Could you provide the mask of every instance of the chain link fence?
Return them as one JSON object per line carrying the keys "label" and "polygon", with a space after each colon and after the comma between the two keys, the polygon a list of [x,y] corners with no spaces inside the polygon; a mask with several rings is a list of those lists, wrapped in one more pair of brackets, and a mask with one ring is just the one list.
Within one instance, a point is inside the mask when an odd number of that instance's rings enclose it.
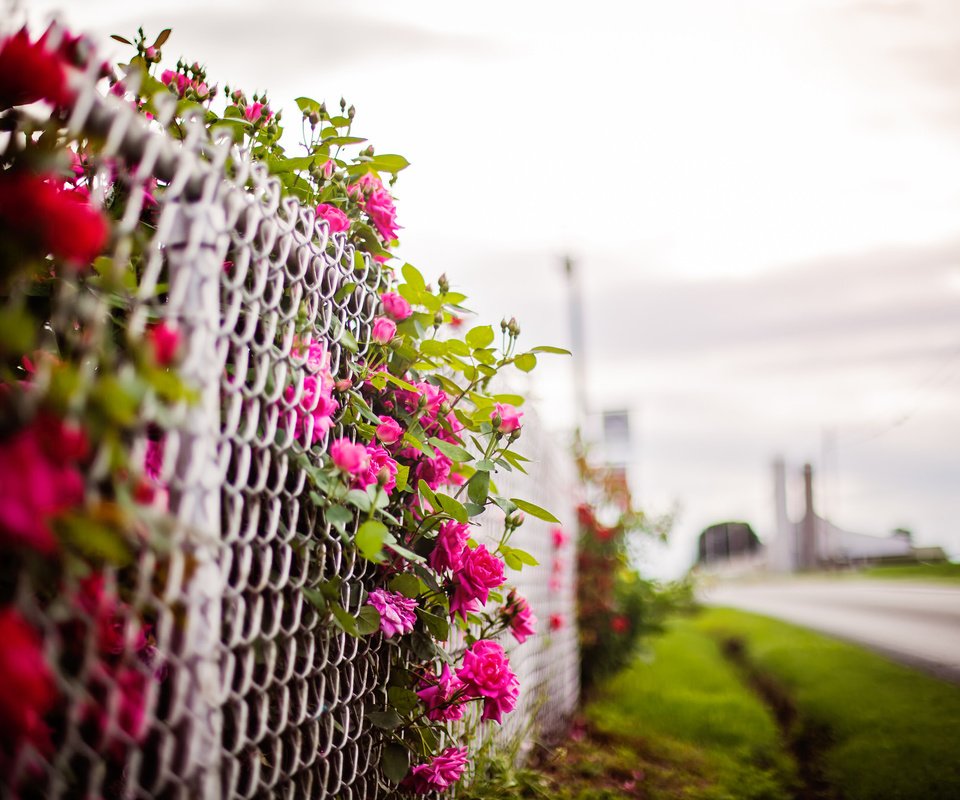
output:
{"label": "chain link fence", "polygon": [[[110,725],[123,747],[106,760],[100,739],[85,732],[89,699],[124,696],[116,673],[95,689],[98,678],[82,668],[62,677],[67,732],[41,769],[25,767],[39,797],[380,798],[392,791],[379,773],[380,738],[365,716],[385,706],[390,657],[380,635],[352,638],[325,620],[304,591],[340,577],[340,604],[355,615],[366,592],[378,586],[378,567],[358,554],[305,497],[311,453],[300,444],[305,438],[321,453],[331,438],[352,433],[335,417],[332,429],[297,432],[298,412],[316,402],[310,391],[318,366],[304,354],[304,336],[323,344],[334,380],[348,376],[350,363],[364,357],[388,273],[292,198],[282,196],[279,182],[228,139],[213,140],[198,120],[187,124],[180,142],[163,130],[173,111],[173,97],[165,119],[147,121],[122,98],[104,95],[96,88],[97,70],[93,64],[87,74],[74,76],[75,97],[67,125],[72,139],[101,141],[91,188],[95,200],[119,213],[112,264],[137,259],[138,285],[125,299],[128,329],[136,333],[160,319],[175,324],[183,337],[181,375],[196,391],[195,402],[145,404],[142,434],[133,445],[133,461],[152,458],[174,522],[161,545],[141,547],[132,567],[107,579],[129,585],[121,660],[144,679],[137,733],[124,728],[123,709],[109,708]],[[513,581],[528,598],[544,633],[514,648],[511,659],[522,685],[518,709],[495,734],[500,740],[558,729],[579,699],[572,557],[559,566],[561,592],[548,587],[554,556],[548,525],[531,519],[515,534],[515,544],[536,555],[542,566],[526,569]],[[556,512],[573,530],[570,460],[528,412],[522,443],[533,464],[514,492]],[[63,291],[54,304],[60,327],[107,316],[108,297]],[[45,618],[25,587],[17,603],[43,630],[53,651],[64,648],[61,622]],[[152,659],[146,661],[136,627],[149,618]],[[563,614],[566,625],[549,634],[546,620]],[[96,637],[93,614],[86,621],[87,639]],[[523,476],[498,475],[504,485]],[[97,370],[95,352],[87,368]]]}

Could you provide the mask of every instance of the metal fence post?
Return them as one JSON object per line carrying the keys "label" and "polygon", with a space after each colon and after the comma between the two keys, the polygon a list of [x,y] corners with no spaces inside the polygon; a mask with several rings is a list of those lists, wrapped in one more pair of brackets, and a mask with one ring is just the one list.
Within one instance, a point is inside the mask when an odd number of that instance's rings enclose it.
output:
{"label": "metal fence post", "polygon": [[185,768],[190,772],[193,796],[213,800],[221,797],[220,773],[223,721],[223,690],[220,673],[221,651],[221,611],[224,583],[221,567],[220,518],[221,475],[218,466],[218,442],[220,434],[220,388],[222,367],[219,363],[217,341],[220,323],[220,278],[227,242],[224,210],[218,204],[181,198],[173,201],[177,207],[166,253],[171,287],[166,311],[181,333],[183,357],[179,373],[199,394],[198,402],[189,408],[181,428],[170,507],[181,525],[186,549],[194,563],[184,587],[186,612],[182,666],[190,672],[190,685]]}

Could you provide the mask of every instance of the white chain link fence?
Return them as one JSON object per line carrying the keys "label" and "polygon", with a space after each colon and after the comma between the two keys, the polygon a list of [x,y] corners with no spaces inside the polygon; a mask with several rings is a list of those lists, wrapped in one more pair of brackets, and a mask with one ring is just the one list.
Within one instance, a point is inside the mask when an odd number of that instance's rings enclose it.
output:
{"label": "white chain link fence", "polygon": [[[94,64],[87,75],[75,78],[76,97],[68,123],[72,138],[102,138],[93,195],[103,204],[117,204],[116,185],[123,184],[122,234],[146,237],[137,291],[129,297],[129,328],[141,331],[150,319],[175,322],[184,338],[182,374],[199,391],[199,402],[149,412],[135,453],[162,442],[161,480],[169,490],[170,510],[177,521],[161,551],[146,547],[136,558],[134,607],[151,618],[163,675],[147,685],[144,732],[125,753],[121,770],[105,770],[98,749],[83,738],[80,706],[91,693],[81,670],[64,715],[75,723],[34,783],[39,797],[209,798],[379,798],[391,792],[379,772],[379,738],[365,714],[385,707],[390,658],[380,636],[353,638],[326,622],[303,592],[334,577],[342,578],[340,603],[356,614],[364,591],[377,587],[378,567],[359,557],[304,496],[310,455],[294,437],[294,418],[310,372],[294,334],[325,342],[334,379],[347,376],[350,361],[363,358],[388,274],[293,199],[282,197],[279,182],[228,140],[213,141],[199,123],[188,125],[183,143],[137,113],[123,99],[98,92]],[[552,589],[549,582],[554,554],[549,525],[529,518],[512,542],[541,561],[513,579],[539,618],[538,636],[512,649],[512,663],[521,681],[521,701],[496,736],[547,735],[568,719],[578,699],[578,659],[574,621],[574,563],[569,545]],[[525,497],[557,514],[573,531],[573,471],[567,451],[541,429],[528,409],[521,450],[532,460],[530,477],[498,474],[503,494]],[[105,298],[60,298],[58,314],[106,314]],[[330,437],[351,434],[339,424],[317,437],[315,449],[322,453]],[[152,231],[140,225],[145,202],[151,204]],[[130,260],[122,235],[113,261]],[[548,620],[562,614],[566,625],[550,634]],[[54,641],[57,624],[40,622]]]}

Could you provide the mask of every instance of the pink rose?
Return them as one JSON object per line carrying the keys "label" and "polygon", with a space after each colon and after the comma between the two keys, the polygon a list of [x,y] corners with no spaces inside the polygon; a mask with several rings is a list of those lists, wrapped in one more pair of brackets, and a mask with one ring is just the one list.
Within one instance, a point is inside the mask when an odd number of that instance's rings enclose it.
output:
{"label": "pink rose", "polygon": [[495,409],[491,414],[491,420],[495,420],[498,416],[501,422],[497,426],[497,430],[502,433],[510,433],[520,428],[520,418],[524,414],[511,405],[507,404],[495,403]]}
{"label": "pink rose", "polygon": [[399,294],[395,292],[386,292],[381,295],[381,299],[385,312],[393,319],[398,322],[406,319],[412,315],[412,308],[409,302]]}
{"label": "pink rose", "polygon": [[345,232],[350,228],[351,222],[348,216],[341,210],[331,205],[322,203],[318,205],[316,210],[317,216],[327,221],[330,234],[331,233]]}
{"label": "pink rose", "polygon": [[429,762],[424,764],[420,764],[413,767],[408,778],[404,782],[405,786],[415,793],[426,794],[443,791],[459,780],[467,765],[467,749],[451,747],[445,750]]}
{"label": "pink rose", "polygon": [[386,317],[377,317],[374,322],[372,332],[372,337],[374,341],[382,345],[386,345],[393,339],[396,334],[396,323]]}
{"label": "pink rose", "polygon": [[368,486],[379,484],[388,496],[396,486],[396,477],[398,470],[398,466],[396,462],[384,448],[374,445],[370,445],[365,448],[368,465],[366,469],[357,474],[352,486],[356,488],[364,489]]}
{"label": "pink rose", "polygon": [[501,645],[491,640],[481,640],[474,643],[463,656],[463,665],[455,672],[471,695],[484,698],[484,707],[481,720],[491,719],[499,724],[502,720],[502,714],[514,709],[519,693],[519,681],[510,667],[509,662]]}
{"label": "pink rose", "polygon": [[330,454],[335,466],[341,470],[351,475],[358,475],[366,470],[369,465],[369,457],[365,446],[361,444],[355,444],[345,437],[336,440],[330,444]]}
{"label": "pink rose", "polygon": [[561,527],[556,526],[551,529],[554,549],[561,549],[569,540],[569,536],[565,533]]}
{"label": "pink rose", "polygon": [[[83,501],[84,487],[82,476],[71,461],[82,453],[86,442],[81,432],[69,428],[59,419],[46,415],[38,415],[29,426],[0,442],[0,542],[20,546],[25,545],[46,554],[52,553],[57,546],[49,523],[53,518]],[[82,441],[72,441],[79,436]]]}
{"label": "pink rose", "polygon": [[458,570],[463,566],[464,554],[467,549],[467,542],[470,537],[470,533],[468,525],[449,520],[442,525],[437,536],[434,548],[428,557],[428,561],[431,567],[438,572],[448,569],[452,571]]}
{"label": "pink rose", "polygon": [[[328,371],[315,375],[307,375],[304,379],[300,402],[294,408],[294,436],[302,440],[305,445],[315,444],[329,430],[333,427],[333,417],[340,405],[332,397],[332,379]],[[285,391],[284,397],[289,403],[293,400],[296,391],[294,386],[290,384]],[[312,419],[312,431],[309,442],[305,441],[309,427]]]}
{"label": "pink rose", "polygon": [[466,614],[476,612],[487,602],[489,591],[502,585],[505,579],[504,570],[504,562],[498,557],[488,551],[484,544],[473,550],[467,549],[463,552],[461,568],[455,571],[453,577],[455,589],[450,602],[451,617],[457,613],[466,620]]}
{"label": "pink rose", "polygon": [[428,679],[424,678],[421,684],[424,688],[420,689],[417,694],[425,704],[427,718],[433,721],[446,721],[462,719],[468,697],[462,692],[463,684],[457,677],[450,672],[448,665],[444,664],[440,676]]}
{"label": "pink rose", "polygon": [[29,743],[46,754],[51,750],[50,732],[43,718],[53,707],[57,698],[53,676],[43,656],[41,636],[13,608],[4,608],[0,613],[0,641],[4,642],[0,650],[0,742],[15,753],[22,744]]}
{"label": "pink rose", "polygon": [[376,609],[381,614],[380,628],[385,637],[389,638],[396,634],[401,635],[412,631],[416,622],[415,610],[418,604],[416,600],[407,598],[401,594],[382,589],[378,589],[369,593],[367,603]]}
{"label": "pink rose", "polygon": [[511,589],[506,602],[501,612],[517,642],[522,643],[530,636],[535,635],[535,626],[537,619],[532,612],[526,599],[517,593],[515,589]]}
{"label": "pink rose", "polygon": [[376,429],[376,437],[385,445],[389,445],[394,444],[402,438],[403,434],[403,430],[399,423],[391,417],[384,415],[379,416],[381,423]]}
{"label": "pink rose", "polygon": [[398,238],[399,227],[396,223],[396,210],[392,197],[382,186],[369,194],[363,207],[383,240],[388,243]]}
{"label": "pink rose", "polygon": [[335,172],[336,168],[336,163],[332,158],[323,164],[321,168],[321,171],[325,179],[329,180]]}
{"label": "pink rose", "polygon": [[440,485],[446,482],[450,474],[452,460],[434,447],[435,457],[431,459],[422,456],[419,450],[414,450],[415,456],[420,458],[414,470],[414,476],[417,481],[424,480],[432,490],[436,490]]}
{"label": "pink rose", "polygon": [[549,627],[551,632],[556,632],[564,628],[566,623],[564,615],[560,613],[554,613],[550,615],[549,622]]}
{"label": "pink rose", "polygon": [[176,326],[165,321],[159,323],[148,329],[147,337],[152,349],[155,363],[161,366],[170,366],[176,358],[180,345],[180,335]]}

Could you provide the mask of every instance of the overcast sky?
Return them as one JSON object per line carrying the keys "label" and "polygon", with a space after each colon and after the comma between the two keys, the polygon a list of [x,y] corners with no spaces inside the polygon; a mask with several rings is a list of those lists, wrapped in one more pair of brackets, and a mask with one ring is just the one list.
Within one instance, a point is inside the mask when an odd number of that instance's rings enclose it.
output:
{"label": "overcast sky", "polygon": [[[770,461],[779,453],[796,472],[805,459],[818,465],[820,506],[842,527],[874,534],[909,526],[919,542],[943,544],[960,556],[960,4],[950,0],[711,0],[455,3],[448,0],[254,0],[169,0],[149,6],[114,0],[26,0],[36,18],[59,6],[70,24],[98,36],[174,27],[164,57],[206,61],[213,80],[251,91],[268,88],[272,103],[296,120],[295,96],[308,95],[335,104],[342,94],[359,109],[355,127],[383,152],[403,153],[413,163],[396,185],[403,256],[434,277],[444,270],[487,322],[516,314],[529,344],[568,344],[567,293],[559,259],[567,252],[576,259],[583,288],[590,409],[629,408],[634,428],[633,477],[643,502],[653,511],[681,507],[673,545],[656,569],[671,572],[689,564],[696,535],[711,522],[744,518],[764,537],[772,532]],[[559,430],[573,419],[570,365],[557,360],[532,379],[543,417]]]}

